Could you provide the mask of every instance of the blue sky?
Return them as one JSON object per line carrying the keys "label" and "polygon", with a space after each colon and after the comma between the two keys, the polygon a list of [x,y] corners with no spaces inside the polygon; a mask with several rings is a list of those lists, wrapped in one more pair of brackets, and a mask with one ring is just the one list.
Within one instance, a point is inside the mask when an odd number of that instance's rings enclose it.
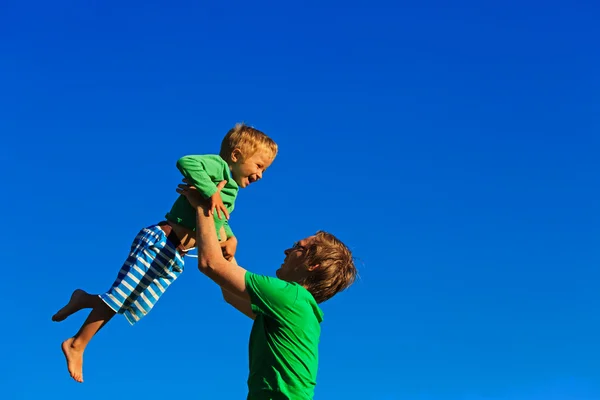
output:
{"label": "blue sky", "polygon": [[360,261],[361,281],[323,306],[325,313],[316,399],[523,400],[600,400],[600,299],[598,295],[600,218],[599,110],[600,72],[598,6],[588,2],[505,2],[493,6],[474,1],[246,2],[53,2],[7,0],[0,5],[0,157],[4,230],[1,246],[5,272],[0,384],[3,399],[35,399],[57,393],[63,399],[107,399],[116,393],[154,399],[212,398],[241,399],[246,395],[247,343],[251,323],[221,302],[217,287],[195,270],[193,260],[148,317],[134,327],[117,317],[92,341],[85,354],[84,385],[70,380],[59,346],[85,319],[83,312],[58,325],[49,319],[77,287],[100,293],[110,286],[137,231],[161,220],[171,206],[180,177],[174,163],[181,155],[217,153],[221,138],[234,123],[242,120],[270,134],[280,145],[280,154],[262,181],[241,192],[230,222],[240,241],[237,258],[249,270],[270,275],[281,262],[285,247],[321,228],[330,231],[349,244]]}

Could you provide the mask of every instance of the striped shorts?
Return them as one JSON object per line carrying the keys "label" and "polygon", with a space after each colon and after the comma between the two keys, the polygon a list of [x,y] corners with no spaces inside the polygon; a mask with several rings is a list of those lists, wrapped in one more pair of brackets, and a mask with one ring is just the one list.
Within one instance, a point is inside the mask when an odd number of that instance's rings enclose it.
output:
{"label": "striped shorts", "polygon": [[128,322],[133,325],[150,312],[154,305],[167,289],[179,276],[183,272],[184,264],[183,258],[176,250],[175,246],[170,242],[162,229],[157,224],[141,230],[133,241],[129,255],[112,286],[107,292],[98,296],[114,311],[124,315]]}

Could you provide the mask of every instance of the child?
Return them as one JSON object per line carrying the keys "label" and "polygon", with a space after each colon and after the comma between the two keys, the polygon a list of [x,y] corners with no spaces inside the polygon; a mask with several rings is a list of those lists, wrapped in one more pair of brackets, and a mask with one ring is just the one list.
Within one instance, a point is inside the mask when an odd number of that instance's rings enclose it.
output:
{"label": "child", "polygon": [[[105,294],[93,295],[80,289],[74,290],[69,302],[52,317],[52,321],[62,321],[77,311],[87,308],[93,309],[75,336],[64,341],[62,347],[70,374],[77,382],[83,382],[82,364],[84,350],[91,339],[116,313],[123,314],[130,324],[134,324],[147,314],[172,282],[183,272],[184,262],[183,257],[188,250],[195,247],[196,211],[184,196],[180,196],[166,215],[166,221],[142,229],[134,240],[129,255],[111,288]],[[231,260],[235,253],[237,241],[229,226],[228,219],[234,208],[234,204],[239,188],[243,188],[261,179],[264,172],[275,159],[278,149],[276,143],[262,132],[244,124],[238,124],[230,130],[222,141],[220,155],[186,156],[177,161],[177,166],[189,184],[194,185],[210,202],[218,235],[224,255]],[[227,181],[219,193],[216,185],[223,181]]]}

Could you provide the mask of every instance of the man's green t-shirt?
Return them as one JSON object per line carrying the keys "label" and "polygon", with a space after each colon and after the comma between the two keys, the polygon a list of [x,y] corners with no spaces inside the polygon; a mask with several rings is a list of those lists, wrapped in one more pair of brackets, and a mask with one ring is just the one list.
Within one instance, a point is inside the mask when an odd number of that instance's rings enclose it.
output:
{"label": "man's green t-shirt", "polygon": [[251,299],[252,310],[256,315],[250,336],[249,351],[250,370],[248,381],[249,392],[247,400],[277,400],[282,399],[307,400],[313,398],[318,366],[318,348],[320,336],[320,324],[323,319],[323,313],[312,295],[303,287],[296,283],[291,283],[275,278],[246,272],[245,279],[247,291]]}

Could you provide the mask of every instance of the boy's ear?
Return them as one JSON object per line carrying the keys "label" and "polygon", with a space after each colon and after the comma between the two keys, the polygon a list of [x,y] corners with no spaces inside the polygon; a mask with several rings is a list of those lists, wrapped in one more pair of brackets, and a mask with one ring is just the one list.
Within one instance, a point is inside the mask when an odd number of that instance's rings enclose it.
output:
{"label": "boy's ear", "polygon": [[319,267],[321,265],[319,264],[315,264],[317,265],[310,266],[308,267],[308,271],[312,272],[313,271]]}
{"label": "boy's ear", "polygon": [[231,155],[231,161],[235,163],[242,159],[242,153],[240,149],[238,148],[234,148]]}

